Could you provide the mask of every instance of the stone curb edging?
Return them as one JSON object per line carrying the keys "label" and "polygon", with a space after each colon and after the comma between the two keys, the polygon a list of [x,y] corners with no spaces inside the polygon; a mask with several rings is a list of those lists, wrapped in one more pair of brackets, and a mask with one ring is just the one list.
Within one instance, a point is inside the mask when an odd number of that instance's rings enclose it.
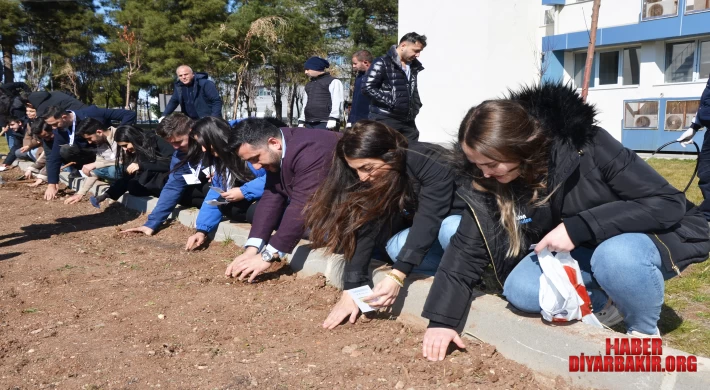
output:
{"label": "stone curb edging", "polygon": [[[469,338],[465,341],[469,350],[475,351],[476,339],[494,345],[503,356],[522,364],[541,374],[543,379],[561,376],[576,385],[612,389],[652,389],[667,390],[674,389],[703,390],[710,389],[710,359],[698,357],[697,373],[569,373],[569,356],[593,356],[604,354],[606,338],[625,337],[620,334],[587,326],[580,322],[567,325],[551,325],[543,322],[539,315],[528,315],[517,312],[499,297],[478,292],[472,303],[463,332]],[[311,250],[308,241],[302,240],[288,260],[292,269],[300,275],[308,276],[320,273],[325,275],[329,284],[342,289],[343,257],[338,255],[327,255],[321,250]],[[400,294],[406,299],[398,299],[391,312],[404,322],[426,326],[428,321],[420,316],[433,278],[414,275],[407,279],[405,287]],[[233,240],[239,247],[245,243],[249,232],[249,225],[221,222],[213,237],[215,241]],[[118,200],[126,207],[143,212],[150,212],[157,202],[156,198],[135,197],[127,194]],[[176,209],[171,216],[186,226],[194,226],[197,214],[196,209]],[[375,284],[384,277],[391,268],[373,260],[372,270]],[[67,173],[61,173],[61,180],[74,190],[80,187],[81,179],[69,180]],[[686,352],[664,347],[664,356],[689,356]],[[92,192],[101,191],[105,184],[100,184],[93,187]]]}

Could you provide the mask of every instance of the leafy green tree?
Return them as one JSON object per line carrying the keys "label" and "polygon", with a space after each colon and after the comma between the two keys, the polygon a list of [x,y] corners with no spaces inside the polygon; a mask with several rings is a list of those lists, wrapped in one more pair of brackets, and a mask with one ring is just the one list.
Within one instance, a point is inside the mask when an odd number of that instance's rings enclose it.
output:
{"label": "leafy green tree", "polygon": [[2,62],[3,68],[2,75],[4,75],[4,83],[14,82],[13,55],[15,52],[15,46],[19,43],[21,36],[21,28],[26,22],[26,16],[18,0],[0,0],[0,44],[3,54],[3,58]]}

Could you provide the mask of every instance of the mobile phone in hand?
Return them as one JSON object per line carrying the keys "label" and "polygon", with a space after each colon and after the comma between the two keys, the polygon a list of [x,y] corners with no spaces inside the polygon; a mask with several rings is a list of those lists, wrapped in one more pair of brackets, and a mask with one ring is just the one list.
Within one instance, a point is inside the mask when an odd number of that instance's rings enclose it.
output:
{"label": "mobile phone in hand", "polygon": [[211,189],[221,194],[221,193],[225,192],[222,188],[211,186],[210,185],[210,189]]}

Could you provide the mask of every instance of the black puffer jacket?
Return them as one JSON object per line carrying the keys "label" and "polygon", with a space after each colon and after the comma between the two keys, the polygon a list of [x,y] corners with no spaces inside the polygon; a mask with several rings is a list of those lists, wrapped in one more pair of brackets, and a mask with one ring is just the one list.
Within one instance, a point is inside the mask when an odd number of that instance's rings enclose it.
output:
{"label": "black puffer jacket", "polygon": [[400,58],[396,50],[396,45],[393,45],[385,56],[375,59],[367,72],[362,92],[371,98],[370,113],[384,115],[404,121],[411,121],[415,119],[422,105],[417,88],[417,74],[424,69],[420,62],[416,59],[410,63],[411,77],[408,79],[406,74],[402,68]]}
{"label": "black puffer jacket", "polygon": [[[557,84],[547,84],[512,93],[511,99],[520,101],[541,123],[552,139],[548,188],[560,187],[550,200],[548,217],[540,220],[535,218],[526,226],[524,246],[528,248],[562,221],[576,246],[594,247],[605,240],[623,233],[646,233],[656,245],[666,270],[679,272],[690,264],[705,261],[710,250],[710,231],[707,223],[698,209],[634,152],[627,149],[603,129],[594,126],[595,109],[584,103],[573,89]],[[443,258],[424,308],[423,316],[431,320],[430,326],[458,327],[470,301],[472,290],[486,267],[492,262],[496,277],[502,287],[509,273],[527,253],[514,258],[506,258],[508,239],[498,221],[497,208],[491,195],[475,191],[468,185],[458,191],[469,207]]]}
{"label": "black puffer jacket", "polygon": [[[394,268],[408,275],[412,269],[420,264],[438,237],[442,220],[451,215],[460,215],[467,205],[455,194],[454,170],[442,159],[446,151],[441,147],[433,144],[412,142],[408,148],[406,161],[407,173],[412,184],[412,195],[417,201],[412,210],[408,210],[410,218],[403,218],[399,216],[393,216],[392,226],[393,234],[410,226],[408,237],[398,256]],[[369,226],[359,231],[354,256],[345,266],[345,290],[365,285],[369,281],[368,269],[373,250],[379,244],[384,244],[390,235],[380,231],[388,228],[381,226]]]}

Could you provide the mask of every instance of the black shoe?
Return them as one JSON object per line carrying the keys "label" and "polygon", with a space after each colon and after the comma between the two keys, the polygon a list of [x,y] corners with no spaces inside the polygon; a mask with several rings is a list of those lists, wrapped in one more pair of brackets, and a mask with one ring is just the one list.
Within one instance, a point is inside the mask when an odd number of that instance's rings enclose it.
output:
{"label": "black shoe", "polygon": [[73,171],[69,173],[68,177],[70,178],[68,179],[74,179],[81,178],[82,176],[79,170],[73,170]]}

